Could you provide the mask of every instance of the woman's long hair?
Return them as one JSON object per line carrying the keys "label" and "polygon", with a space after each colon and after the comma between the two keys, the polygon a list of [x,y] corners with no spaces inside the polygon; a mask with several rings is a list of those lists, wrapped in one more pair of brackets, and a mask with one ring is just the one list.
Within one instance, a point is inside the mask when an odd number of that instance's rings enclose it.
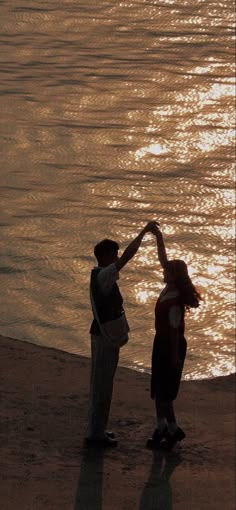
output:
{"label": "woman's long hair", "polygon": [[181,299],[186,309],[192,308],[196,308],[200,305],[201,296],[193,284],[190,278],[188,273],[188,269],[186,264],[183,260],[176,259],[169,261],[165,264],[165,269],[170,273],[173,278],[175,284],[180,293]]}

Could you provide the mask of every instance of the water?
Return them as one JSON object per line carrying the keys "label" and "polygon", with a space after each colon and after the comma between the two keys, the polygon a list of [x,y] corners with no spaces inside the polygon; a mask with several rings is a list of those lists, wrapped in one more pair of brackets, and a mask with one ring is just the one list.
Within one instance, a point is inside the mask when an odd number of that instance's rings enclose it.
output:
{"label": "water", "polygon": [[[1,156],[0,191],[1,201],[0,276],[2,292],[0,298],[0,334],[89,356],[90,351],[88,330],[91,317],[88,295],[89,273],[94,264],[93,245],[106,236],[118,240],[122,250],[148,220],[154,218],[161,222],[169,257],[181,257],[188,263],[193,280],[204,296],[202,307],[186,317],[189,350],[185,368],[185,378],[199,378],[231,373],[234,369],[234,260],[233,256],[234,158],[234,53],[233,30],[234,6],[231,0],[216,1],[212,0],[106,1],[45,0],[31,1],[2,0],[0,4],[1,16],[0,126]],[[154,239],[148,235],[134,260],[121,272],[120,283],[132,332],[129,344],[121,351],[121,364],[148,371],[154,330],[154,309],[156,298],[163,285]]]}

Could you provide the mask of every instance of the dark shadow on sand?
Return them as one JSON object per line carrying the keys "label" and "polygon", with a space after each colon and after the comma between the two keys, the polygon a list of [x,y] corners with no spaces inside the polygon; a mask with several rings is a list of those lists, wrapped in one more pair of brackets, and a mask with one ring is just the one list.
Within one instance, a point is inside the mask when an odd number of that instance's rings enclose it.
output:
{"label": "dark shadow on sand", "polygon": [[159,451],[153,451],[153,461],[150,472],[149,477],[143,490],[140,502],[139,510],[173,510],[172,501],[172,493],[170,481],[170,478],[175,468],[180,464],[182,460],[179,454],[173,452],[171,453],[167,453]]}
{"label": "dark shadow on sand", "polygon": [[75,502],[74,506],[74,510],[102,510],[102,501],[103,479],[103,467],[104,451],[101,449],[92,449],[84,449],[82,455],[82,459],[80,473]]}

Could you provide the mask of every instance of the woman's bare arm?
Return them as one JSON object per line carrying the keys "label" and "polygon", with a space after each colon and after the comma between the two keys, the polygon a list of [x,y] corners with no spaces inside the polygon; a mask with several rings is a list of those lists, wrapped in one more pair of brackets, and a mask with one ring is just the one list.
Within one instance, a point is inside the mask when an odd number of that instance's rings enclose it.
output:
{"label": "woman's bare arm", "polygon": [[168,260],[167,257],[166,250],[164,242],[163,236],[160,230],[157,226],[154,226],[152,229],[152,233],[155,235],[157,244],[157,251],[159,260],[162,267],[163,268]]}

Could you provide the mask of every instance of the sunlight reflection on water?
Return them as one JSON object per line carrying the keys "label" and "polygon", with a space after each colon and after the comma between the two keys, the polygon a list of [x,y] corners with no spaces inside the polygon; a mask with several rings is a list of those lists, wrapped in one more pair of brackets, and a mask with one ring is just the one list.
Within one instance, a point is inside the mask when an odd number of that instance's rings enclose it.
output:
{"label": "sunlight reflection on water", "polygon": [[[157,4],[137,0],[130,2],[109,3],[67,2],[65,7],[54,0],[24,4],[2,2],[2,63],[0,78],[2,168],[0,176],[1,204],[0,274],[2,287],[0,331],[5,334],[70,351],[90,355],[88,332],[91,314],[88,296],[89,272],[94,263],[92,246],[105,236],[118,239],[122,251],[147,220],[154,218],[160,220],[170,258],[182,258],[187,262],[191,276],[205,298],[201,307],[186,316],[189,351],[185,372],[185,378],[210,377],[234,371],[234,235],[233,210],[235,206],[234,178],[234,80],[233,9],[230,0],[220,2],[197,0],[166,0]],[[163,286],[163,276],[157,261],[155,241],[148,235],[134,260],[122,271],[120,282],[131,327],[130,343],[121,352],[122,364],[149,370],[154,327],[154,307],[157,296]]]}

